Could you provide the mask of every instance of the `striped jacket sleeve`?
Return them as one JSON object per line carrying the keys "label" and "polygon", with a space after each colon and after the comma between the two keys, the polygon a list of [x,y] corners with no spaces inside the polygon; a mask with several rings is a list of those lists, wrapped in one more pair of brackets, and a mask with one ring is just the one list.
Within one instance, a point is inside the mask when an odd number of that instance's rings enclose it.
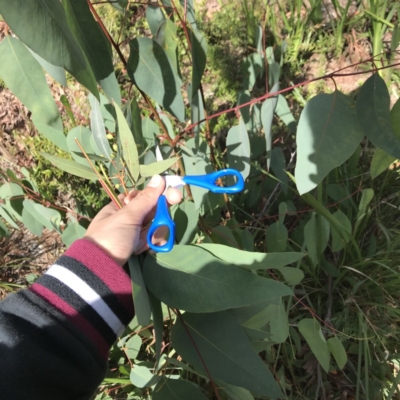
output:
{"label": "striped jacket sleeve", "polygon": [[120,266],[100,248],[88,240],[82,239],[75,242],[59,260],[30,288],[9,296],[0,303],[0,391],[2,399],[28,399],[53,400],[90,399],[105,375],[109,349],[134,315],[130,278]]}

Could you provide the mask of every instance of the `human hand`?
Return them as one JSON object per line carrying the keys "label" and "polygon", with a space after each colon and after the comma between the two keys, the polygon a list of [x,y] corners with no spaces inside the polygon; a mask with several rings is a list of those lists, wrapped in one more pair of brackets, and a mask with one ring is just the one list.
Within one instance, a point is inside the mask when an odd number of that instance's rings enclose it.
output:
{"label": "human hand", "polygon": [[[143,191],[136,190],[130,193],[126,196],[123,194],[119,196],[120,201],[124,204],[123,208],[118,210],[115,205],[111,203],[103,207],[90,224],[85,234],[84,238],[90,240],[100,246],[117,262],[122,266],[126,263],[132,253],[138,254],[148,249],[146,238],[149,223],[154,219],[156,203],[159,197],[163,192],[165,188],[165,180],[159,175],[155,175]],[[182,199],[182,195],[177,189],[169,188],[165,194],[170,205],[179,203]],[[161,228],[153,237],[153,242],[159,245],[165,243],[164,234]]]}

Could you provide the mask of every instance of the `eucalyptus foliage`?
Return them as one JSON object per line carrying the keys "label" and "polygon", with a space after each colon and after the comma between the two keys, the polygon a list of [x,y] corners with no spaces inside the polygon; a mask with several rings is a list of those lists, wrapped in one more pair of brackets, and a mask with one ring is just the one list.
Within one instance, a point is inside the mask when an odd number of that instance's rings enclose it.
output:
{"label": "eucalyptus foliage", "polygon": [[[131,397],[152,393],[152,399],[211,399],[214,385],[225,399],[284,398],[291,389],[272,366],[277,343],[289,353],[300,352],[300,333],[325,372],[344,369],[349,351],[342,337],[322,329],[320,321],[313,317],[299,318],[289,330],[288,316],[294,293],[308,274],[342,279],[344,274],[326,260],[351,253],[360,262],[364,250],[359,240],[370,216],[370,204],[375,192],[365,187],[358,202],[349,198],[349,186],[338,182],[345,166],[347,174],[356,174],[360,145],[367,137],[377,148],[370,172],[374,178],[384,171],[394,159],[400,158],[400,102],[390,112],[388,87],[377,72],[371,75],[364,83],[355,99],[338,91],[319,94],[308,101],[297,122],[279,91],[282,60],[277,60],[272,46],[263,51],[261,27],[257,27],[256,51],[244,58],[242,91],[238,93],[238,105],[253,101],[252,105],[241,107],[224,140],[225,153],[214,148],[206,117],[202,83],[206,66],[207,44],[205,35],[199,30],[192,1],[182,1],[177,8],[167,0],[147,6],[146,16],[152,37],[136,37],[129,42],[130,53],[126,63],[127,74],[136,89],[122,95],[114,70],[111,44],[85,0],[0,0],[0,12],[12,31],[0,45],[0,77],[30,111],[37,130],[68,155],[41,154],[53,165],[71,174],[93,181],[101,180],[110,194],[117,187],[121,192],[143,187],[150,176],[170,170],[174,173],[203,174],[224,166],[238,169],[246,180],[246,188],[243,194],[227,198],[194,187],[184,193],[184,202],[170,210],[177,224],[177,244],[169,254],[146,254],[129,261],[137,317],[116,345],[112,358],[129,357],[130,364],[120,365],[114,383],[131,384]],[[22,223],[32,234],[41,235],[44,228],[59,231],[66,246],[83,236],[86,229],[82,221],[29,196],[37,189],[27,170],[21,180],[10,170],[5,173],[10,181],[0,186],[1,235]],[[71,115],[72,128],[67,132],[46,81],[46,73],[65,86],[65,71],[87,89],[90,106],[90,126],[78,126]],[[296,142],[297,159],[289,161],[282,148],[274,144],[274,121]],[[190,54],[190,76],[183,77],[178,32],[185,9],[185,26]],[[268,197],[275,192],[280,216],[266,228],[259,229],[259,222],[268,212]],[[262,101],[255,101],[252,90],[265,77],[271,94]],[[165,162],[155,162],[155,142],[161,137]],[[305,205],[315,210],[304,214],[293,231],[293,215]],[[112,5],[122,12],[129,3],[121,0]],[[341,203],[337,210],[326,207],[328,199]],[[229,217],[221,219],[221,209],[229,210]],[[145,346],[143,330],[153,343]],[[264,55],[270,65],[266,71]]]}

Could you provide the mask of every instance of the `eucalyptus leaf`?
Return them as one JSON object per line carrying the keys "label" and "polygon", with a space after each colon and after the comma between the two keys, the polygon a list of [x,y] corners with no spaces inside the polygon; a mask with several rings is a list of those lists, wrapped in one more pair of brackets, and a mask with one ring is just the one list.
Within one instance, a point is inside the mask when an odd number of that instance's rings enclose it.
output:
{"label": "eucalyptus leaf", "polygon": [[46,207],[29,199],[23,201],[24,210],[25,209],[38,221],[49,230],[53,230],[54,229],[59,230],[59,226],[61,222],[61,217],[60,213],[56,210],[51,208]]}
{"label": "eucalyptus leaf", "polygon": [[[278,95],[268,98],[263,102],[261,110],[261,118],[266,140],[267,162],[267,167],[270,168],[271,161],[272,141],[272,126],[273,118],[278,99]],[[279,82],[276,82],[269,92],[274,93],[279,92]]]}
{"label": "eucalyptus leaf", "polygon": [[111,149],[108,140],[106,136],[106,132],[104,123],[100,108],[100,103],[93,95],[89,95],[89,100],[91,107],[90,119],[91,121],[91,128],[93,135],[94,140],[97,147],[100,153],[100,155],[109,159],[111,158]]}
{"label": "eucalyptus leaf", "polygon": [[387,86],[378,73],[375,73],[364,82],[357,96],[356,106],[358,119],[364,133],[371,141],[374,145],[380,148],[393,157],[400,158],[400,136],[393,130],[392,119],[390,112],[390,97]]}
{"label": "eucalyptus leaf", "polygon": [[26,207],[24,207],[22,213],[22,220],[26,228],[33,234],[40,237],[44,228],[44,225],[36,219],[34,215],[32,215]]}
{"label": "eucalyptus leaf", "polygon": [[239,125],[231,127],[227,134],[226,144],[228,155],[229,167],[238,170],[242,175],[244,180],[247,178],[250,172],[250,145],[249,138],[244,121],[241,118]]}
{"label": "eucalyptus leaf", "polygon": [[125,351],[127,356],[132,360],[135,360],[137,357],[139,352],[142,345],[142,340],[138,334],[134,334],[124,345]]}
{"label": "eucalyptus leaf", "polygon": [[199,209],[196,210],[193,202],[187,200],[179,204],[174,214],[173,218],[176,224],[176,234],[175,232],[177,242],[182,245],[191,243],[194,237],[196,230],[198,222],[199,214]]}
{"label": "eucalyptus leaf", "polygon": [[156,36],[158,30],[163,21],[165,21],[165,17],[160,6],[157,4],[149,4],[146,8],[146,18],[150,29],[153,36]]}
{"label": "eucalyptus leaf", "polygon": [[184,111],[184,104],[179,84],[180,80],[175,72],[171,63],[161,46],[155,41],[151,39],[142,37],[130,41],[130,56],[128,62],[128,73],[139,89],[151,97],[179,120],[183,122],[185,118]]}
{"label": "eucalyptus leaf", "polygon": [[[69,72],[81,83],[91,91],[94,95],[98,96],[98,91],[94,75],[82,50],[69,27],[64,9],[60,1],[46,0],[14,0],[10,2],[9,0],[0,0],[0,13],[12,30],[20,39],[24,43],[37,54],[54,66],[58,66],[62,67]],[[9,63],[9,65],[14,67],[14,63]]]}
{"label": "eucalyptus leaf", "polygon": [[177,26],[170,19],[166,19],[161,22],[157,31],[155,39],[160,45],[164,50],[166,54],[171,62],[175,72],[178,77],[179,75],[178,63],[177,54],[177,47],[179,39],[177,35]]}
{"label": "eucalyptus leaf", "polygon": [[296,136],[297,150],[297,161],[295,171],[296,184],[300,195],[308,192],[316,187],[326,176],[330,171],[344,163],[354,153],[364,134],[359,124],[355,110],[350,97],[338,91],[331,94],[320,94],[309,100],[301,114]]}
{"label": "eucalyptus leaf", "polygon": [[297,262],[306,255],[303,253],[291,252],[269,253],[264,253],[245,251],[217,244],[204,244],[195,245],[208,251],[220,259],[225,261],[229,264],[236,265],[249,270],[272,269],[278,268]]}
{"label": "eucalyptus leaf", "polygon": [[193,96],[199,88],[203,74],[205,69],[207,56],[207,44],[205,36],[201,32],[197,30],[191,30],[190,33],[193,69],[192,70],[192,80],[191,91]]}
{"label": "eucalyptus leaf", "polygon": [[295,133],[296,131],[297,123],[292,113],[284,96],[283,95],[279,95],[275,110],[276,115],[277,115],[288,128],[290,132]]}
{"label": "eucalyptus leaf", "polygon": [[181,380],[169,379],[166,377],[159,381],[157,385],[154,389],[152,400],[208,400],[201,391],[200,387],[191,382],[180,379]]}
{"label": "eucalyptus leaf", "polygon": [[130,275],[132,282],[132,290],[135,308],[135,313],[139,324],[143,326],[147,326],[150,322],[151,314],[151,308],[149,298],[145,284],[143,278],[142,270],[140,262],[138,256],[132,255],[128,261]]}
{"label": "eucalyptus leaf", "polygon": [[347,362],[347,354],[345,349],[342,343],[339,339],[339,338],[335,336],[327,340],[327,344],[329,349],[340,369],[342,370],[345,366]]}
{"label": "eucalyptus leaf", "polygon": [[[182,317],[183,321],[178,319],[172,331],[172,343],[177,352],[186,360],[197,368],[204,370],[203,361],[212,377],[221,379],[229,384],[240,386],[260,395],[281,398],[282,394],[271,373],[253,349],[243,329],[228,312],[220,312],[209,314],[195,314],[185,313]],[[193,345],[192,341],[188,336],[187,329],[196,344],[196,349]],[[199,357],[197,350],[202,356],[202,361]]]}
{"label": "eucalyptus leaf", "polygon": [[56,129],[49,125],[45,123],[40,119],[33,118],[33,122],[38,132],[44,136],[48,139],[54,144],[64,151],[69,152],[69,149],[67,143],[66,137],[64,134],[63,130]]}
{"label": "eucalyptus leaf", "polygon": [[152,386],[157,383],[160,379],[160,377],[159,376],[155,376],[148,367],[139,365],[133,365],[135,366],[131,369],[130,376],[130,380],[133,385],[139,388],[143,388]]}
{"label": "eucalyptus leaf", "polygon": [[52,155],[40,151],[40,155],[45,158],[58,168],[73,175],[86,179],[93,180],[99,179],[95,173],[92,169],[80,164],[76,163],[75,161],[69,160]]}
{"label": "eucalyptus leaf", "polygon": [[8,211],[7,208],[2,205],[0,205],[0,216],[13,228],[18,230],[20,229],[18,225],[16,223],[13,218]]}
{"label": "eucalyptus leaf", "polygon": [[396,158],[392,156],[385,151],[379,148],[377,148],[374,153],[371,164],[371,178],[374,179],[377,177],[382,173],[389,168],[389,167],[396,159]]}
{"label": "eucalyptus leaf", "polygon": [[265,234],[267,249],[268,252],[285,252],[287,244],[288,237],[288,233],[287,229],[284,224],[278,221],[268,226]]}
{"label": "eucalyptus leaf", "polygon": [[312,213],[311,219],[306,223],[304,230],[304,236],[307,250],[312,261],[314,265],[318,265],[321,254],[322,255],[328,244],[330,232],[330,226],[328,221],[324,218],[320,217],[321,224],[319,226],[315,213]]}
{"label": "eucalyptus leaf", "polygon": [[274,280],[263,278],[243,270],[214,257],[208,252],[196,246],[186,246],[176,245],[170,253],[149,254],[146,258],[144,264],[144,278],[147,288],[158,298],[166,304],[171,307],[193,312],[210,312],[239,307],[292,294],[291,290],[286,286]]}
{"label": "eucalyptus leaf", "polygon": [[328,345],[322,333],[320,325],[316,319],[305,318],[298,322],[298,329],[305,339],[311,350],[326,373],[329,371],[330,353]]}
{"label": "eucalyptus leaf", "polygon": [[90,168],[90,164],[85,158],[75,140],[77,139],[87,154],[91,154],[95,152],[92,148],[90,139],[92,136],[92,132],[88,128],[81,126],[77,126],[71,130],[68,134],[66,139],[69,151],[76,162]]}
{"label": "eucalyptus leaf", "polygon": [[3,184],[0,188],[0,198],[4,200],[9,199],[13,197],[19,196],[23,196],[24,192],[21,186],[15,183],[11,183],[10,182]]}
{"label": "eucalyptus leaf", "polygon": [[173,157],[168,159],[160,161],[146,165],[140,165],[140,176],[145,177],[150,177],[154,175],[163,173],[164,172],[174,165],[179,159],[179,157]]}
{"label": "eucalyptus leaf", "polygon": [[61,236],[63,243],[68,247],[72,245],[76,240],[83,238],[84,234],[85,234],[86,230],[82,225],[80,225],[78,221],[69,221]]}
{"label": "eucalyptus leaf", "polygon": [[139,176],[139,160],[138,153],[135,141],[132,133],[122,112],[116,103],[114,103],[115,110],[116,110],[118,126],[118,135],[121,145],[123,158],[127,166],[129,172],[135,182],[136,182]]}
{"label": "eucalyptus leaf", "polygon": [[[46,78],[40,65],[22,42],[14,38],[10,35],[6,35],[4,39],[0,44],[0,58],[8,61],[0,63],[0,76],[5,82],[7,86],[32,113],[33,118],[37,121],[39,121],[46,125],[50,125],[54,129],[62,132],[63,127],[59,112],[46,81]],[[2,2],[0,0],[0,11]]]}
{"label": "eucalyptus leaf", "polygon": [[342,250],[347,242],[350,240],[352,230],[352,226],[350,221],[346,215],[341,210],[337,210],[332,216],[336,219],[340,227],[342,232],[346,232],[346,234],[339,235],[336,229],[331,229],[332,237],[332,251],[336,252]]}

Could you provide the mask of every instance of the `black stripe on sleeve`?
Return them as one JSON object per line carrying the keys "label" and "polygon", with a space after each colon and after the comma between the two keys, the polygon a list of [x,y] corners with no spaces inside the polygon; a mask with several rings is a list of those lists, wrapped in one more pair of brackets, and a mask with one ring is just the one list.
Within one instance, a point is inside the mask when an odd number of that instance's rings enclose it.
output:
{"label": "black stripe on sleeve", "polygon": [[96,330],[102,335],[110,346],[116,341],[116,335],[110,327],[104,320],[95,310],[70,288],[56,278],[45,273],[37,282],[59,296],[60,298],[68,303],[93,325]]}
{"label": "black stripe on sleeve", "polygon": [[66,268],[75,274],[88,284],[102,299],[119,319],[123,325],[128,325],[132,319],[132,317],[122,304],[118,298],[103,281],[83,264],[73,258],[66,256],[62,256],[57,262],[57,264]]}

